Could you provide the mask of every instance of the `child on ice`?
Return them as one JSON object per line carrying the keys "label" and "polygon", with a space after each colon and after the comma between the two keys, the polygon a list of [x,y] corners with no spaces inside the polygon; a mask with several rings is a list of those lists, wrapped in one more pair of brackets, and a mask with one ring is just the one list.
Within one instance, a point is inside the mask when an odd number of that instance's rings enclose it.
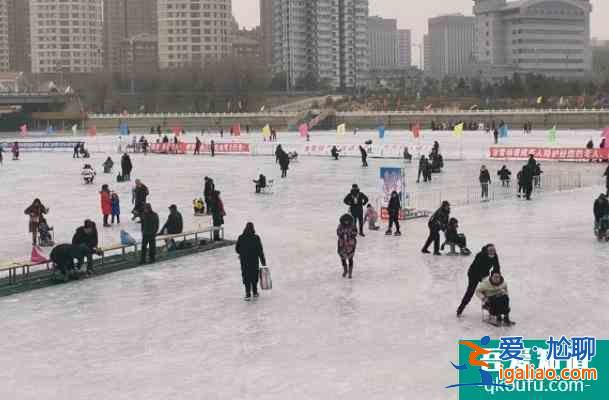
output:
{"label": "child on ice", "polygon": [[116,217],[117,224],[120,224],[120,200],[118,195],[116,192],[112,192],[111,197],[111,206],[112,212],[111,222],[113,225]]}
{"label": "child on ice", "polygon": [[375,231],[380,229],[381,228],[375,224],[378,220],[378,214],[377,212],[371,204],[368,204],[364,220],[364,224],[366,221],[368,222],[369,230]]}

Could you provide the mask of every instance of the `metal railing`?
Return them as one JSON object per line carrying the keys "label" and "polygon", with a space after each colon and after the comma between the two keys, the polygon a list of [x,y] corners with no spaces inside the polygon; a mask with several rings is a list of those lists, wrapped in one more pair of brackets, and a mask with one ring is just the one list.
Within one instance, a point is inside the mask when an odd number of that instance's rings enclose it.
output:
{"label": "metal railing", "polygon": [[[482,200],[482,188],[480,184],[425,191],[418,191],[409,193],[409,198],[406,205],[410,208],[426,210],[436,210],[444,200],[449,201],[452,206],[460,206],[467,205],[489,201],[495,201],[516,198],[518,194],[518,185],[516,180],[512,180],[508,186],[502,186],[500,181],[488,186],[488,197]],[[601,179],[595,175],[583,175],[580,173],[565,173],[561,174],[542,174],[538,183],[534,182],[533,196],[537,196],[544,193],[559,192],[594,186],[601,184]]]}

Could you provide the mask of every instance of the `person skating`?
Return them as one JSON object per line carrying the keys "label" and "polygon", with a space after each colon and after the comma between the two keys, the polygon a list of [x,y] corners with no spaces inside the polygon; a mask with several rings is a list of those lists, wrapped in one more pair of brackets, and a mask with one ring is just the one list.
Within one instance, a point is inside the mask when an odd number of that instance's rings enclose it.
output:
{"label": "person skating", "polygon": [[281,178],[286,178],[287,176],[287,172],[289,168],[290,160],[288,155],[285,151],[281,150],[283,151],[280,154],[279,163],[281,171]]}
{"label": "person skating", "polygon": [[367,204],[366,212],[364,218],[364,223],[368,222],[368,228],[372,231],[376,231],[380,229],[381,228],[375,224],[378,220],[378,213],[375,209],[371,204]]}
{"label": "person skating", "polygon": [[348,214],[344,214],[341,218],[337,229],[338,245],[337,244],[339,258],[340,257],[343,268],[343,278],[347,277],[352,280],[352,276],[354,264],[353,260],[357,244],[357,236],[358,232],[352,216]]}
{"label": "person skating", "polygon": [[507,165],[503,165],[501,169],[497,172],[497,174],[500,178],[502,185],[502,186],[506,186],[509,187],[510,185],[511,175],[511,171],[505,166]]}
{"label": "person skating", "polygon": [[156,238],[159,227],[159,216],[154,212],[150,203],[146,203],[141,217],[141,225],[142,239],[140,260],[140,264],[146,264],[146,253],[148,253],[148,259],[150,263],[154,263],[156,258]]}
{"label": "person skating", "polygon": [[419,162],[419,167],[418,171],[417,180],[416,182],[419,183],[420,181],[421,175],[423,175],[424,181],[427,182],[427,161],[425,156],[421,155]]}
{"label": "person skating", "polygon": [[213,140],[211,140],[210,145],[210,151],[211,157],[215,157],[215,141]]}
{"label": "person skating", "polygon": [[502,275],[498,271],[493,273],[488,277],[483,279],[476,291],[476,296],[478,296],[482,302],[484,308],[488,310],[492,318],[491,323],[498,326],[502,324],[509,326],[516,324],[509,317],[510,312],[508,288]]}
{"label": "person skating", "polygon": [[75,232],[72,239],[72,244],[77,245],[84,246],[88,251],[86,255],[87,259],[87,273],[93,273],[93,261],[92,254],[97,253],[98,241],[98,232],[95,223],[88,219],[84,221],[83,226],[79,227]]}
{"label": "person skating", "polygon": [[262,244],[260,237],[256,234],[254,224],[248,221],[242,234],[238,238],[235,249],[239,256],[242,276],[242,281],[245,287],[245,301],[251,300],[252,293],[255,298],[258,297],[258,281],[260,268],[260,264],[266,267],[266,261]]}
{"label": "person skating", "polygon": [[405,146],[403,152],[403,159],[407,162],[411,162],[413,158],[412,154],[409,153],[409,150],[407,146]]}
{"label": "person skating", "polygon": [[441,255],[440,250],[440,231],[445,231],[449,222],[450,210],[450,203],[447,201],[443,201],[440,208],[433,213],[428,222],[429,235],[422,249],[422,253],[429,254],[429,247],[433,241],[434,247],[434,255],[438,256]]}
{"label": "person skating", "polygon": [[80,143],[77,143],[73,148],[73,158],[80,158]]}
{"label": "person skating", "polygon": [[361,155],[362,167],[368,167],[367,159],[368,155],[367,151],[366,150],[363,146],[360,145],[359,148]]}
{"label": "person skating", "polygon": [[521,178],[524,192],[524,196],[526,200],[531,200],[531,195],[533,190],[533,186],[534,174],[536,166],[535,164],[531,166],[530,162],[523,168]]}
{"label": "person skating", "polygon": [[20,151],[19,144],[18,142],[14,142],[12,146],[11,153],[12,151],[13,156],[13,160],[19,160]]}
{"label": "person skating", "polygon": [[335,159],[333,160],[338,160],[339,158],[339,154],[340,152],[336,146],[333,146],[331,150],[331,156]]}
{"label": "person skating", "polygon": [[206,176],[204,178],[204,198],[206,206],[207,214],[211,214],[211,206],[210,208],[211,199],[215,190],[215,185],[213,179],[210,178]]}
{"label": "person skating", "polygon": [[112,169],[114,165],[114,163],[111,157],[109,155],[105,161],[104,160],[103,166],[103,170],[105,174],[108,174],[112,172]]}
{"label": "person skating", "polygon": [[[168,217],[159,234],[162,235],[166,234],[170,235],[174,235],[179,234],[183,232],[183,219],[182,215],[178,210],[176,205],[172,204],[169,208],[170,213]],[[166,241],[166,243],[169,250],[176,250],[176,244],[174,239],[170,239]]]}
{"label": "person skating", "polygon": [[128,181],[130,180],[130,176],[133,169],[133,166],[130,157],[127,153],[124,153],[122,157],[121,158],[121,174],[123,181]]}
{"label": "person skating", "polygon": [[113,225],[116,219],[117,224],[120,224],[120,199],[117,193],[112,191],[111,196],[111,209],[112,211],[111,222]]}
{"label": "person skating", "polygon": [[350,209],[350,213],[354,219],[354,223],[359,224],[359,232],[360,236],[365,236],[363,232],[363,208],[368,203],[369,199],[365,194],[361,192],[357,184],[353,184],[350,193],[345,197],[344,202]]}
{"label": "person skating", "polygon": [[194,138],[196,139],[194,153],[194,155],[200,155],[201,142],[199,138],[198,137]]}
{"label": "person skating", "polygon": [[609,166],[608,166],[603,175],[606,179],[606,186],[607,194],[609,197]]}
{"label": "person skating", "polygon": [[103,218],[103,227],[109,227],[108,219],[111,214],[112,216],[112,205],[111,194],[108,185],[104,184],[101,189],[100,193],[100,197],[101,207]]}
{"label": "person skating", "polygon": [[388,228],[385,234],[390,236],[392,233],[392,228],[395,223],[396,229],[395,236],[401,236],[399,220],[399,216],[401,209],[401,203],[399,195],[397,191],[393,191],[390,198],[387,209],[389,216],[389,223]]}
{"label": "person skating", "polygon": [[495,272],[500,272],[500,265],[494,244],[486,244],[476,256],[473,262],[468,269],[468,286],[456,313],[458,317],[461,316],[465,308],[471,300],[479,283],[486,277],[489,276],[490,271]]}
{"label": "person skating", "polygon": [[90,164],[85,164],[81,172],[81,177],[82,175],[85,184],[93,184],[96,174],[95,170],[94,170]]}
{"label": "person skating", "polygon": [[[213,226],[216,228],[222,227],[224,224],[224,218],[226,214],[223,202],[220,197],[220,191],[215,190],[212,194],[208,210],[210,210],[212,217]],[[219,242],[220,238],[220,232],[214,230],[214,240]]]}
{"label": "person skating", "polygon": [[499,132],[500,131],[496,128],[493,130],[494,144],[498,144]]}
{"label": "person skating", "polygon": [[135,186],[133,190],[132,203],[134,204],[134,208],[132,212],[133,214],[132,221],[139,217],[141,221],[141,215],[144,211],[144,210],[149,192],[147,186],[142,183],[140,179],[135,179]]}
{"label": "person skating", "polygon": [[523,166],[521,170],[517,173],[518,192],[517,196],[519,199],[523,195],[524,195],[525,190],[524,189],[524,181],[523,177],[526,166]]}
{"label": "person skating", "polygon": [[481,186],[481,201],[488,200],[489,196],[489,186],[491,182],[490,174],[485,165],[482,165],[480,171],[479,177],[479,181]]}

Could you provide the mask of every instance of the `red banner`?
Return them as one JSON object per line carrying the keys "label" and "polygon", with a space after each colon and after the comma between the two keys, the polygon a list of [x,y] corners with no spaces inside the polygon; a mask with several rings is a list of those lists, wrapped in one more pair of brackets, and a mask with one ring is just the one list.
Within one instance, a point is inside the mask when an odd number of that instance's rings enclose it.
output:
{"label": "red banner", "polygon": [[532,155],[537,159],[542,160],[590,160],[609,159],[609,149],[564,148],[530,147],[490,147],[490,158],[499,159],[525,159]]}
{"label": "red banner", "polygon": [[[155,143],[150,145],[150,151],[153,153],[168,154],[182,154],[193,153],[195,149],[195,143],[180,143],[176,144],[172,143]],[[246,143],[215,143],[215,153],[220,154],[250,154],[250,144]],[[210,144],[201,144],[200,153],[211,153],[211,148]]]}

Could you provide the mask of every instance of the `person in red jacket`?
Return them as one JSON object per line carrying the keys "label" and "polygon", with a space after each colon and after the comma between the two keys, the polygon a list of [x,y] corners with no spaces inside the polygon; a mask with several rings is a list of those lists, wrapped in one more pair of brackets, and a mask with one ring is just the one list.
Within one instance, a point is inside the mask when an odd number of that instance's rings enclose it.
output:
{"label": "person in red jacket", "polygon": [[111,194],[108,185],[103,184],[100,192],[101,208],[103,216],[103,227],[109,227],[108,218],[112,213],[112,207]]}

